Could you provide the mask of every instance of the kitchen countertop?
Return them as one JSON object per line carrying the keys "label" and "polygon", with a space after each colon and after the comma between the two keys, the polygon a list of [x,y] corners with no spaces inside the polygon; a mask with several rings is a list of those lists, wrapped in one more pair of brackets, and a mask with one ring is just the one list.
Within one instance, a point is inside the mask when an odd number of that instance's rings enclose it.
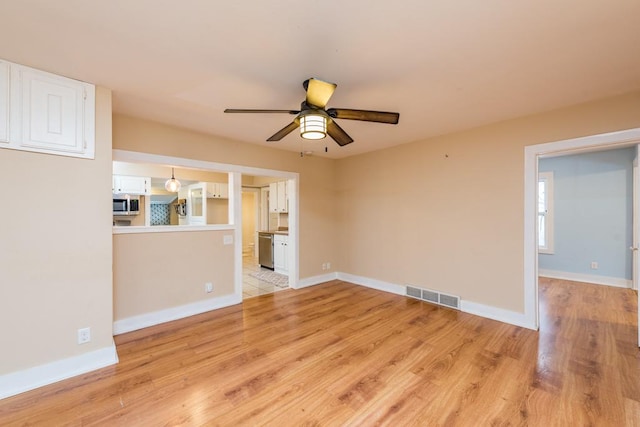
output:
{"label": "kitchen countertop", "polygon": [[260,231],[259,233],[273,234],[276,235],[289,235],[288,230],[269,230],[267,231]]}

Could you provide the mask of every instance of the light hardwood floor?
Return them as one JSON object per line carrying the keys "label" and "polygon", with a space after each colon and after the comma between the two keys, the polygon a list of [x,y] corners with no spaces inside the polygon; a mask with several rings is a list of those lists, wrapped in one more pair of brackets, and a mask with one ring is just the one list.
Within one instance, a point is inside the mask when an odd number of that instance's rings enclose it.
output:
{"label": "light hardwood floor", "polygon": [[432,426],[436,425],[483,426],[629,426],[640,425],[640,355],[637,345],[636,293],[629,290],[570,282],[540,280],[542,330],[535,332],[339,281],[300,290],[289,290],[245,300],[243,304],[116,337],[120,364],[0,401],[0,425],[97,425],[120,426],[205,425],[341,426],[346,425]]}

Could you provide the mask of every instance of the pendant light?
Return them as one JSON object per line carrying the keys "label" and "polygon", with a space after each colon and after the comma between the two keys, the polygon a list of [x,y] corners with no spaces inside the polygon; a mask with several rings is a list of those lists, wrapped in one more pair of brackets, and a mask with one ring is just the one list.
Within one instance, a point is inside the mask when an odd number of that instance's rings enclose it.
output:
{"label": "pendant light", "polygon": [[174,168],[172,168],[172,174],[171,179],[167,180],[165,183],[165,188],[167,191],[175,193],[179,191],[181,187],[181,183],[177,180],[175,179],[174,174]]}

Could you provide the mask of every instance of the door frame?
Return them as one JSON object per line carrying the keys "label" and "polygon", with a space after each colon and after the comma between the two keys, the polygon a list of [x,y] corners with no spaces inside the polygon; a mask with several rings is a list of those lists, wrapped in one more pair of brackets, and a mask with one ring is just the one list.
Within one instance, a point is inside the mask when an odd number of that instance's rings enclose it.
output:
{"label": "door frame", "polygon": [[[535,330],[539,329],[538,279],[537,214],[537,196],[538,160],[542,157],[618,148],[628,147],[640,144],[640,128],[575,138],[528,146],[524,150],[524,264],[523,268],[525,321],[528,327]],[[640,327],[639,329],[639,345],[640,343]],[[634,192],[639,189],[634,188]]]}
{"label": "door frame", "polygon": [[[635,156],[633,163],[633,176],[632,205],[633,207],[632,222],[633,235],[632,240],[632,247],[629,249],[632,250],[632,289],[639,291],[638,283],[640,282],[640,257],[638,251],[640,244],[640,173],[639,169],[640,155],[640,145],[636,145]],[[640,328],[639,330],[639,345],[640,343]],[[640,303],[639,305],[639,319],[640,317]]]}

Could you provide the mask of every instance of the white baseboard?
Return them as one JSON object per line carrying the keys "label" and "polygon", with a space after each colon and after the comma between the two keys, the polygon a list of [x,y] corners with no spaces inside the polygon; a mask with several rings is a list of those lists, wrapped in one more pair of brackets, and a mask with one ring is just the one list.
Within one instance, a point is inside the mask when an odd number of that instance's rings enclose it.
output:
{"label": "white baseboard", "polygon": [[[460,299],[460,310],[466,313],[494,320],[513,325],[535,330],[538,329],[527,320],[525,314],[494,307]],[[406,286],[350,274],[346,273],[337,273],[337,278],[341,280],[370,288],[399,295],[406,295]]]}
{"label": "white baseboard", "polygon": [[538,269],[538,275],[542,277],[580,282],[624,288],[632,288],[632,280],[621,278],[612,277],[569,272],[544,269]]}
{"label": "white baseboard", "polygon": [[113,334],[117,335],[148,327],[183,318],[222,308],[233,305],[242,303],[242,295],[231,294],[200,301],[193,303],[139,315],[115,321],[113,325]]}
{"label": "white baseboard", "polygon": [[111,365],[116,364],[118,360],[115,343],[107,347],[89,352],[79,355],[0,376],[0,399],[2,399],[76,376]]}
{"label": "white baseboard", "polygon": [[370,278],[345,273],[337,272],[337,278],[344,281],[379,290],[399,295],[406,295],[406,287],[401,285],[391,283]]}
{"label": "white baseboard", "polygon": [[293,289],[298,289],[302,288],[316,285],[337,279],[337,273],[333,272],[334,273],[329,273],[321,275],[315,276],[310,277],[299,280],[297,284]]}
{"label": "white baseboard", "polygon": [[492,306],[485,305],[465,300],[460,300],[460,310],[466,313],[482,317],[525,328],[535,330],[537,330],[536,326],[527,319],[524,313],[515,312]]}

